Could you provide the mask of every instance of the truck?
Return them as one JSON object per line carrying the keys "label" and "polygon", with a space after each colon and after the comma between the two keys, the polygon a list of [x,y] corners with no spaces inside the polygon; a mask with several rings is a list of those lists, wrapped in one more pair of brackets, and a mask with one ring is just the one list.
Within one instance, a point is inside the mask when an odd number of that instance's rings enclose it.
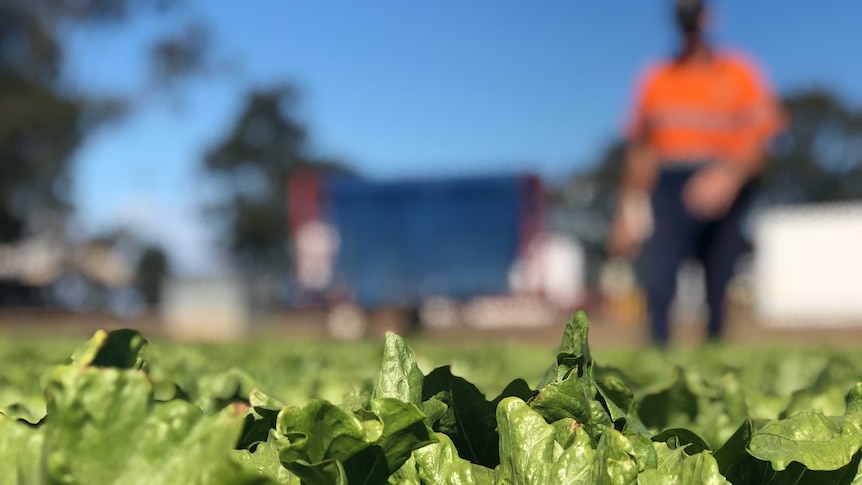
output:
{"label": "truck", "polygon": [[373,309],[398,308],[416,316],[421,324],[433,324],[435,307],[438,319],[448,303],[450,310],[475,300],[537,292],[531,290],[529,271],[537,243],[544,234],[544,191],[540,178],[533,174],[519,174],[385,180],[371,180],[345,175],[320,175],[309,171],[290,177],[287,188],[288,224],[293,251],[295,290],[291,298],[293,306],[319,305],[331,309],[329,321],[330,332],[353,336],[362,335],[367,325],[364,314]]}

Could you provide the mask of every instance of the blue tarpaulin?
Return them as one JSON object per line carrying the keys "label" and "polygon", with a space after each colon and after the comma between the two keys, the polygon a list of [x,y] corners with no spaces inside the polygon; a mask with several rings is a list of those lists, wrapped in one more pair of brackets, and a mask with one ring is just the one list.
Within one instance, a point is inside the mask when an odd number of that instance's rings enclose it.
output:
{"label": "blue tarpaulin", "polygon": [[480,295],[504,293],[508,287],[508,273],[517,256],[524,223],[526,190],[530,187],[525,177],[510,176],[437,180],[371,182],[353,178],[334,178],[323,181],[325,216],[339,230],[340,246],[335,271],[335,284],[349,289],[356,302],[365,307],[415,304],[428,297],[441,296],[464,299]]}

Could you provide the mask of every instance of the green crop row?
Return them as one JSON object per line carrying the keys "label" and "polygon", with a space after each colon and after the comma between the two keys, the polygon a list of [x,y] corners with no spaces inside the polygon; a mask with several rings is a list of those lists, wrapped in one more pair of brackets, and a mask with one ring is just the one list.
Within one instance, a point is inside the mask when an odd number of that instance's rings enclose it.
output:
{"label": "green crop row", "polygon": [[[597,364],[589,350],[587,316],[578,312],[566,326],[560,348],[540,378],[529,356],[501,359],[500,352],[476,352],[474,358],[492,367],[474,377],[503,391],[490,399],[474,384],[444,365],[424,373],[406,342],[394,334],[387,335],[378,365],[368,364],[376,346],[320,347],[280,360],[264,349],[252,360],[247,348],[233,356],[249,372],[221,368],[199,348],[165,344],[171,352],[154,352],[136,331],[99,332],[66,362],[38,372],[19,361],[41,357],[0,348],[0,474],[1,484],[547,484],[785,484],[862,484],[862,368],[856,354],[789,350],[757,352],[715,348],[669,358],[654,350],[612,355],[613,366]],[[536,376],[535,388],[524,379],[505,380],[523,366],[526,377]],[[470,373],[472,360],[457,367]]]}

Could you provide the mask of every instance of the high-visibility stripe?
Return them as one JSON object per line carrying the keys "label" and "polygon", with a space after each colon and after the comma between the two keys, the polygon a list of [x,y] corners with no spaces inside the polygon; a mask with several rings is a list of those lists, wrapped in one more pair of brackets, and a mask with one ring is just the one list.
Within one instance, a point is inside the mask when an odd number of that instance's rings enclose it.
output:
{"label": "high-visibility stripe", "polygon": [[755,127],[764,123],[771,123],[776,117],[776,110],[767,103],[761,103],[743,112],[719,112],[693,108],[667,108],[645,115],[645,120],[650,129],[689,129],[704,132],[725,132],[737,130],[742,130]]}
{"label": "high-visibility stripe", "polygon": [[746,120],[739,116],[727,113],[706,112],[701,110],[689,110],[684,109],[666,109],[646,115],[646,122],[650,130],[661,129],[685,129],[696,130],[700,132],[725,132],[746,127]]}

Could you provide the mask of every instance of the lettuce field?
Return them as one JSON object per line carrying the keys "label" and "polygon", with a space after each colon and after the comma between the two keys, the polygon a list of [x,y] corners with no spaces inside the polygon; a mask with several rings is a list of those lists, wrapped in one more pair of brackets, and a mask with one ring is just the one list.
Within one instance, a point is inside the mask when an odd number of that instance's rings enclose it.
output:
{"label": "lettuce field", "polygon": [[252,342],[227,345],[197,345],[147,340],[135,330],[101,331],[80,346],[61,339],[8,338],[0,342],[0,484],[564,484],[862,484],[862,352],[791,347],[767,349],[713,346],[691,351],[590,351],[587,315],[578,312],[565,327],[559,350],[500,344],[449,346],[387,334],[385,340],[345,344],[314,342]]}

